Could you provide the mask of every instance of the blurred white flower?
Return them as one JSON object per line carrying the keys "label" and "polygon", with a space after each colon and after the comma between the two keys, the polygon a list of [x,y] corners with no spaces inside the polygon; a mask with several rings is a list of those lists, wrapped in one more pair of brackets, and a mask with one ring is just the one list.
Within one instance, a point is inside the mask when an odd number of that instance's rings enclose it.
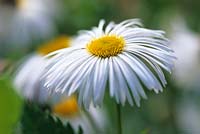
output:
{"label": "blurred white flower", "polygon": [[[11,49],[12,47],[19,48],[17,47],[22,48],[26,45],[28,45],[32,43],[32,41],[44,40],[53,36],[56,32],[55,21],[60,11],[60,4],[55,0],[16,0],[14,6],[10,6],[2,5],[0,8],[0,40],[3,40],[4,44],[0,44],[3,45],[11,45],[13,46],[9,48]],[[3,47],[2,45],[1,48]]]}
{"label": "blurred white flower", "polygon": [[56,102],[54,99],[54,104],[51,105],[53,113],[59,117],[64,122],[70,122],[70,123],[75,130],[78,131],[80,126],[82,128],[84,133],[89,134],[98,133],[102,133],[102,134],[106,132],[107,122],[106,114],[104,109],[102,108],[98,108],[90,107],[90,109],[86,111],[82,110],[78,105],[77,99],[75,95],[73,95],[69,97],[59,94],[54,94],[53,98],[58,98]]}
{"label": "blurred white flower", "polygon": [[[152,30],[141,28],[141,23],[136,19],[129,19],[118,24],[110,23],[104,28],[104,20],[100,21],[99,26],[94,28],[90,31],[81,31],[79,36],[75,39],[78,45],[74,44],[75,47],[60,50],[49,54],[47,57],[52,57],[48,62],[47,70],[43,77],[46,78],[46,85],[51,92],[58,92],[65,93],[69,96],[76,91],[79,93],[79,104],[89,108],[91,102],[95,105],[101,105],[103,100],[106,87],[109,86],[110,96],[115,98],[118,103],[125,104],[126,100],[133,106],[133,99],[139,107],[141,98],[147,98],[142,85],[144,84],[149,90],[154,90],[157,94],[166,84],[166,80],[161,68],[170,72],[173,66],[173,62],[174,58],[172,49],[169,48],[168,41],[164,36],[164,32],[162,31]],[[153,74],[154,71],[156,75]]]}
{"label": "blurred white flower", "polygon": [[47,90],[44,88],[42,83],[40,80],[40,78],[46,62],[44,58],[40,55],[36,54],[34,54],[29,57],[28,58],[24,64],[19,68],[19,71],[18,71],[14,82],[16,87],[20,93],[21,94],[27,99],[36,101],[43,102],[46,100],[47,100],[48,94]]}
{"label": "blurred white flower", "polygon": [[199,134],[200,132],[200,126],[199,128],[200,121],[200,117],[199,115],[200,111],[198,102],[195,103],[195,102],[191,100],[191,98],[183,100],[182,101],[178,103],[176,109],[177,107],[176,116],[177,114],[176,119],[177,123],[181,131],[181,133],[186,134]]}
{"label": "blurred white flower", "polygon": [[71,46],[70,45],[70,39],[67,37],[65,36],[61,36],[51,41],[46,44],[42,45],[36,52],[32,54],[28,57],[26,59],[22,64],[17,71],[15,75],[14,82],[14,84],[21,95],[25,97],[27,99],[32,101],[36,101],[41,103],[46,101],[48,99],[49,95],[47,89],[43,86],[44,84],[40,79],[46,63],[46,60],[43,56],[49,53],[50,52],[63,48]]}
{"label": "blurred white flower", "polygon": [[175,63],[175,67],[173,75],[176,81],[176,83],[183,87],[193,85],[198,76],[200,76],[200,69],[199,71],[200,65],[199,59],[200,53],[200,42],[199,38],[200,36],[194,33],[188,29],[184,22],[184,20],[176,20],[173,24],[173,30],[171,35],[172,43],[172,48],[174,49],[177,59]]}

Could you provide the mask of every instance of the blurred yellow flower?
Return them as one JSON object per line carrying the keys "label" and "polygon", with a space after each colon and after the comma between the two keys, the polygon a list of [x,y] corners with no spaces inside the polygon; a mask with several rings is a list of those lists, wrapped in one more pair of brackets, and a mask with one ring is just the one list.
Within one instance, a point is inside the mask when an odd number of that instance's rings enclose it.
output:
{"label": "blurred yellow flower", "polygon": [[49,100],[48,104],[50,105],[52,112],[55,116],[59,117],[63,123],[67,123],[70,122],[70,123],[75,130],[76,131],[78,131],[79,127],[81,126],[85,134],[92,134],[97,132],[100,133],[104,133],[107,125],[107,120],[106,116],[105,109],[101,108],[89,107],[91,108],[86,111],[85,111],[80,107],[78,105],[77,97],[75,94],[69,97],[68,97],[64,94],[54,94]]}
{"label": "blurred yellow flower", "polygon": [[66,99],[62,100],[58,103],[55,104],[52,108],[53,112],[57,114],[62,116],[66,116],[68,117],[77,115],[79,111],[79,109],[76,96],[74,96],[74,95]]}
{"label": "blurred yellow flower", "polygon": [[71,41],[70,37],[64,36],[65,35],[61,36],[45,44],[44,44],[38,48],[37,52],[40,54],[45,55],[49,53],[60,49],[65,48],[70,46],[70,39]]}

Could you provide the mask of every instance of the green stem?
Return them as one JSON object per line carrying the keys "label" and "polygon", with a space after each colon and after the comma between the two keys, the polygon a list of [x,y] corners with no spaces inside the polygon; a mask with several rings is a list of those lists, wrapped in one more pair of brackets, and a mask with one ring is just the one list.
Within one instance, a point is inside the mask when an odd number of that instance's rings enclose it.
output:
{"label": "green stem", "polygon": [[121,109],[120,104],[117,104],[116,102],[117,114],[117,123],[118,127],[117,125],[118,131],[117,129],[118,133],[117,131],[118,134],[122,134],[122,127],[121,114]]}
{"label": "green stem", "polygon": [[101,131],[98,126],[94,119],[90,113],[87,112],[89,111],[84,110],[83,111],[90,123],[94,129],[95,133],[99,134],[100,132],[101,134]]}

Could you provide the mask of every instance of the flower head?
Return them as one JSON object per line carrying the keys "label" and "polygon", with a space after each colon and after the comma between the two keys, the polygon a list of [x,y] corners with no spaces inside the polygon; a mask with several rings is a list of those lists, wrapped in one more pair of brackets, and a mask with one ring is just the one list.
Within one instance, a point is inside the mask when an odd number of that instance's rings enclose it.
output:
{"label": "flower head", "polygon": [[[6,5],[8,4],[2,5],[4,4],[0,5],[0,21],[1,19],[0,28],[0,39],[3,43],[0,44],[4,44],[3,47],[0,45],[2,51],[4,47],[5,48],[9,50],[21,50],[21,48],[23,48],[28,45],[35,45],[32,43],[39,41],[45,41],[48,39],[52,38],[57,33],[55,21],[60,20],[60,15],[62,7],[60,3],[55,0],[12,0],[15,4],[12,6]],[[7,47],[4,46],[6,44]],[[5,50],[1,52],[3,53]]]}
{"label": "flower head", "polygon": [[199,55],[200,49],[200,44],[199,35],[191,31],[190,30],[187,26],[185,21],[181,19],[177,19],[172,23],[173,25],[173,30],[171,34],[172,44],[173,49],[178,60],[175,62],[175,66],[174,68],[172,78],[176,81],[176,85],[181,87],[181,89],[186,89],[193,90],[197,88],[191,88],[199,85],[199,79],[198,79],[200,75],[199,65],[200,65]]}
{"label": "flower head", "polygon": [[17,71],[14,78],[14,84],[17,88],[20,94],[24,97],[29,100],[38,102],[43,103],[48,99],[49,95],[49,94],[47,91],[46,87],[43,86],[43,81],[40,80],[41,75],[42,75],[47,61],[45,60],[43,56],[53,51],[63,48],[69,47],[70,41],[71,40],[67,37],[65,36],[61,36],[45,44],[38,48],[38,51],[33,54],[30,55],[22,64]]}
{"label": "flower head", "polygon": [[130,19],[117,24],[111,22],[104,28],[105,20],[101,20],[98,27],[94,27],[91,31],[80,31],[80,34],[73,43],[75,47],[64,49],[51,53],[46,57],[52,57],[48,62],[47,71],[44,76],[46,79],[46,85],[50,91],[60,92],[64,92],[70,95],[77,91],[78,93],[79,105],[84,104],[84,106],[88,108],[92,102],[95,106],[101,104],[103,100],[106,88],[108,87],[110,92],[110,96],[115,98],[118,103],[125,104],[126,100],[133,106],[133,99],[139,107],[141,98],[147,98],[143,88],[143,86],[150,90],[154,90],[157,94],[166,84],[165,77],[161,68],[170,72],[173,66],[173,60],[175,59],[172,49],[169,48],[168,41],[164,36],[164,32],[162,31],[145,29],[141,27],[141,23],[136,19]]}
{"label": "flower head", "polygon": [[106,112],[104,108],[98,108],[90,107],[90,109],[86,111],[80,107],[78,106],[77,97],[77,96],[73,94],[72,96],[67,97],[66,95],[60,94],[54,94],[51,99],[51,103],[50,105],[52,113],[59,118],[60,118],[63,123],[67,123],[69,122],[72,126],[74,130],[78,132],[78,131],[80,127],[82,128],[84,133],[90,134],[99,133],[104,133],[106,132],[105,129],[107,126],[108,125],[107,116]]}
{"label": "flower head", "polygon": [[61,100],[60,102],[55,104],[52,109],[53,109],[53,112],[59,115],[64,116],[75,116],[77,113],[78,115],[79,109],[76,96],[73,95],[69,97],[69,98]]}

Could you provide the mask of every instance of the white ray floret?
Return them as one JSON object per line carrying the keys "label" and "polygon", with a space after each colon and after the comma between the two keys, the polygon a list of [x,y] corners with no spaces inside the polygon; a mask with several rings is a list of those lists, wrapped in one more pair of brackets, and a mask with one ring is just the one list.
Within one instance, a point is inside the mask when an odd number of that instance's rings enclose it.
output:
{"label": "white ray floret", "polygon": [[106,27],[104,20],[101,20],[98,27],[94,27],[91,31],[80,31],[80,33],[73,43],[73,47],[60,50],[50,54],[47,56],[49,59],[44,76],[46,80],[46,85],[50,91],[65,93],[69,95],[77,91],[79,95],[79,104],[84,104],[85,107],[89,107],[92,102],[95,105],[101,105],[107,88],[109,88],[110,96],[115,98],[117,102],[124,105],[127,100],[132,106],[135,102],[139,107],[141,98],[147,98],[143,88],[145,87],[150,90],[153,90],[157,93],[162,90],[166,83],[165,77],[163,73],[162,68],[170,73],[173,67],[173,62],[175,58],[172,49],[168,47],[169,42],[167,38],[165,38],[163,31],[144,29],[138,19],[130,19],[117,24],[110,22]]}
{"label": "white ray floret", "polygon": [[21,96],[22,95],[25,98],[31,101],[42,103],[45,103],[47,100],[49,96],[49,94],[46,88],[46,87],[43,86],[43,81],[40,81],[40,78],[42,74],[42,72],[45,66],[46,60],[41,55],[34,53],[28,57],[18,69],[14,77],[14,85],[16,86],[17,90]]}

